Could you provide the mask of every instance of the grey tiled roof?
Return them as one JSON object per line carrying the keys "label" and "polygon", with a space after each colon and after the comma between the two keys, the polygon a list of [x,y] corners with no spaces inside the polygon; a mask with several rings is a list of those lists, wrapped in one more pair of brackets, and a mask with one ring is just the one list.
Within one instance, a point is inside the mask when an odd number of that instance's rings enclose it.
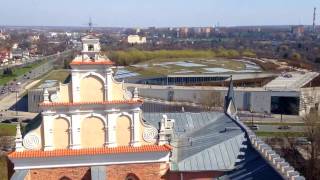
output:
{"label": "grey tiled roof", "polygon": [[[240,153],[240,148],[242,148],[242,142],[245,140],[244,133],[230,118],[223,113],[215,112],[191,113],[188,112],[184,113],[166,113],[169,119],[175,119],[174,131],[174,135],[171,141],[172,146],[175,147],[173,151],[175,163],[178,171],[211,170],[228,170],[232,169]],[[145,120],[158,127],[159,121],[162,117],[162,113],[144,113]]]}
{"label": "grey tiled roof", "polygon": [[221,179],[243,180],[274,180],[283,179],[278,172],[277,172],[258,154],[250,145],[245,149],[243,149],[243,154],[240,161],[235,164],[235,168],[231,171],[227,172]]}
{"label": "grey tiled roof", "polygon": [[183,112],[179,113],[144,113],[144,120],[153,125],[159,129],[159,124],[163,114],[166,114],[169,119],[175,119],[173,136],[170,143],[173,147],[171,169],[173,171],[193,172],[194,171],[224,171],[225,173],[222,179],[265,179],[266,176],[270,179],[282,179],[280,175],[262,158],[258,152],[252,148],[244,130],[240,128],[236,122],[224,113],[214,112],[202,112],[198,113]]}

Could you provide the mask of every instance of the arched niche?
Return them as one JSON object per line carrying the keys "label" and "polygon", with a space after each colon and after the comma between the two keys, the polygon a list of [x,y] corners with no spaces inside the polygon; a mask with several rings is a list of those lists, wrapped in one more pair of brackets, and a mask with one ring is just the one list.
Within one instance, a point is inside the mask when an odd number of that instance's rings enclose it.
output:
{"label": "arched niche", "polygon": [[54,148],[57,149],[66,149],[69,147],[70,141],[69,127],[69,123],[67,119],[63,117],[58,117],[54,119],[53,124],[53,140]]}
{"label": "arched niche", "polygon": [[122,115],[118,117],[116,121],[116,142],[118,146],[129,146],[131,141],[131,121],[129,116],[126,115]]}
{"label": "arched niche", "polygon": [[105,127],[104,122],[101,118],[94,116],[90,116],[92,117],[86,117],[86,118],[82,120],[80,132],[81,134],[81,147],[84,148],[104,147],[105,141]]}
{"label": "arched niche", "polygon": [[91,74],[82,78],[80,84],[80,93],[81,101],[84,102],[95,102],[104,101],[104,82],[97,76]]}

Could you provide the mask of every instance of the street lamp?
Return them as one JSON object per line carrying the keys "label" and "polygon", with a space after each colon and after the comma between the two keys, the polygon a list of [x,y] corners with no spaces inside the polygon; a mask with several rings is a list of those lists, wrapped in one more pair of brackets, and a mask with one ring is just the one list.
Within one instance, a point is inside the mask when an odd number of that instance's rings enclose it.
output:
{"label": "street lamp", "polygon": [[253,113],[253,109],[254,108],[250,107],[251,119],[251,125],[253,128],[254,124]]}
{"label": "street lamp", "polygon": [[16,116],[18,116],[18,108],[17,110],[18,97],[19,87],[21,84],[22,83],[18,82],[17,81],[15,89],[16,95],[16,101],[15,106]]}

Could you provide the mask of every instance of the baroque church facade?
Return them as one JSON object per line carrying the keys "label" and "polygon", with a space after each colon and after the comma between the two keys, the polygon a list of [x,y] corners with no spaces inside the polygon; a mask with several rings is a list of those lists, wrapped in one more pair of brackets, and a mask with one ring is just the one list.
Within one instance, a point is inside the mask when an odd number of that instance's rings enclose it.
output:
{"label": "baroque church facade", "polygon": [[[15,170],[21,170],[28,171],[25,179],[40,179],[44,178],[43,174],[50,169],[53,173],[58,168],[79,167],[89,167],[93,166],[100,168],[106,165],[119,164],[132,164],[139,163],[138,167],[144,163],[155,163],[159,166],[156,174],[160,175],[160,165],[165,166],[169,162],[170,146],[163,142],[159,141],[158,130],[151,125],[143,121],[141,107],[143,101],[139,98],[137,88],[132,92],[126,90],[123,85],[123,82],[118,82],[113,79],[113,62],[106,57],[100,55],[100,46],[99,39],[91,33],[82,38],[82,52],[71,63],[71,82],[67,84],[60,84],[56,92],[49,94],[48,90],[44,89],[44,101],[39,105],[42,110],[42,117],[41,122],[36,122],[26,127],[27,131],[23,135],[19,133],[21,127],[17,127],[16,150],[8,156],[14,164]],[[74,177],[73,179],[80,179],[84,177]],[[87,174],[86,170],[79,174]],[[68,177],[67,173],[64,177]]]}

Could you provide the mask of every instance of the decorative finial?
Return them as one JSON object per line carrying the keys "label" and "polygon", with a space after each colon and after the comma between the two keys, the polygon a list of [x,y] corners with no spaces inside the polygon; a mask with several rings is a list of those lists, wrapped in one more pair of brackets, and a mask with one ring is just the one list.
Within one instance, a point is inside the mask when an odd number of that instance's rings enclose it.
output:
{"label": "decorative finial", "polygon": [[16,131],[15,144],[15,149],[18,153],[19,152],[23,151],[23,147],[22,142],[23,141],[22,138],[20,123],[17,123]]}
{"label": "decorative finial", "polygon": [[172,136],[173,132],[174,120],[172,119],[168,119],[167,115],[163,115],[163,116],[160,122],[159,140],[159,145],[168,144],[169,142],[169,137]]}
{"label": "decorative finial", "polygon": [[138,89],[136,86],[134,89],[133,96],[133,100],[138,100],[139,98],[139,94]]}
{"label": "decorative finial", "polygon": [[44,88],[43,99],[44,99],[43,102],[49,102],[49,93],[47,89],[48,88]]}
{"label": "decorative finial", "polygon": [[165,130],[167,128],[165,127],[167,116],[165,115],[163,115],[163,117],[160,122],[160,129],[159,136],[159,140],[158,144],[161,145],[168,144],[168,143]]}

